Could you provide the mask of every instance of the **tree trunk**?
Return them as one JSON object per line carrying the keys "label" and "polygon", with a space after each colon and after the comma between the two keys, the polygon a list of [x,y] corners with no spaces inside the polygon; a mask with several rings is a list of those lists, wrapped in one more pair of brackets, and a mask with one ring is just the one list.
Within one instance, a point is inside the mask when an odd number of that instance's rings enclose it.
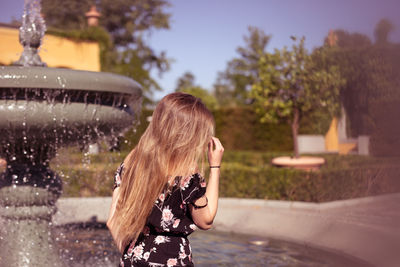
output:
{"label": "tree trunk", "polygon": [[291,128],[292,126],[292,133],[294,149],[294,154],[295,158],[299,158],[298,140],[297,137],[298,137],[299,119],[299,111],[296,107],[294,110],[294,116],[293,118]]}

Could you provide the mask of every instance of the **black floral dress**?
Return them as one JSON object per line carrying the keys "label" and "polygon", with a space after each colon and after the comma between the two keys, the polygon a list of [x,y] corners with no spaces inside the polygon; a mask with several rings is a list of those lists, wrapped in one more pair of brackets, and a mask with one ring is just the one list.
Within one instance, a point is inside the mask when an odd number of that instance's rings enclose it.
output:
{"label": "black floral dress", "polygon": [[[191,248],[187,236],[191,234],[197,227],[192,220],[188,205],[194,202],[205,194],[206,188],[206,184],[205,180],[200,174],[196,173],[187,177],[176,177],[173,185],[164,191],[155,202],[154,206],[148,218],[144,229],[136,241],[127,245],[120,260],[120,267],[135,266],[193,266]],[[120,185],[123,168],[122,164],[115,175],[115,186]]]}

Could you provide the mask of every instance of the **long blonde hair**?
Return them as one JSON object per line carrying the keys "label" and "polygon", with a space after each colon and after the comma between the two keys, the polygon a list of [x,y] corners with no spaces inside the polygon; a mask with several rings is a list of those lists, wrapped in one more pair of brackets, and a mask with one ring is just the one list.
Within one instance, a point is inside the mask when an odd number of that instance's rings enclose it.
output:
{"label": "long blonde hair", "polygon": [[184,177],[199,171],[199,164],[205,153],[209,141],[214,132],[214,121],[211,113],[200,100],[192,95],[178,92],[167,95],[160,101],[153,113],[152,120],[136,146],[127,157],[124,162],[124,170],[117,207],[112,220],[116,228],[116,237],[117,245],[122,249],[131,241],[135,241],[142,230],[156,200],[171,179],[178,176]]}

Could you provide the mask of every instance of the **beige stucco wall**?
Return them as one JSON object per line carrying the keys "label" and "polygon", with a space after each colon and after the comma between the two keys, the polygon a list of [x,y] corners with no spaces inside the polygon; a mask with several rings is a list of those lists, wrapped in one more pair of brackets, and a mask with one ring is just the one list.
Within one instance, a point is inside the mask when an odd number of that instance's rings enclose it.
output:
{"label": "beige stucco wall", "polygon": [[[86,41],[73,41],[68,39],[50,35],[45,35],[39,54],[42,60],[50,67],[58,67],[82,70],[96,71],[100,71],[100,51],[98,43]],[[0,26],[0,65],[9,65],[13,62],[19,59],[23,49],[19,42],[18,34],[18,29],[15,28]]]}

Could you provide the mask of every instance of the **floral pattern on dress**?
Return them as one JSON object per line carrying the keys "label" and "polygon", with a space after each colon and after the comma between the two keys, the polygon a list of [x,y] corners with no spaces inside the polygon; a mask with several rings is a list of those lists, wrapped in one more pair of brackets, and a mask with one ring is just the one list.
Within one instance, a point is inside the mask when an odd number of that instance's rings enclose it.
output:
{"label": "floral pattern on dress", "polygon": [[115,174],[114,179],[114,183],[113,190],[118,187],[119,187],[121,183],[122,171],[123,171],[124,163],[122,163],[118,168]]}
{"label": "floral pattern on dress", "polygon": [[170,231],[168,227],[173,223],[174,218],[174,214],[173,214],[171,209],[170,209],[168,205],[167,207],[163,208],[162,213],[161,221],[161,225],[163,229],[163,230],[168,232]]}
{"label": "floral pattern on dress", "polygon": [[162,244],[160,243],[165,243],[170,242],[170,238],[166,236],[158,235],[160,236],[156,236],[155,240],[154,238],[154,243],[158,245]]}
{"label": "floral pattern on dress", "polygon": [[[176,177],[171,187],[165,189],[156,200],[142,232],[136,241],[127,245],[120,260],[120,266],[126,267],[133,266],[168,266],[193,266],[192,257],[192,252],[189,241],[187,238],[197,228],[192,219],[188,205],[194,202],[205,194],[206,188],[205,180],[200,174],[196,173],[187,177]],[[121,183],[123,168],[122,164],[116,173]]]}

